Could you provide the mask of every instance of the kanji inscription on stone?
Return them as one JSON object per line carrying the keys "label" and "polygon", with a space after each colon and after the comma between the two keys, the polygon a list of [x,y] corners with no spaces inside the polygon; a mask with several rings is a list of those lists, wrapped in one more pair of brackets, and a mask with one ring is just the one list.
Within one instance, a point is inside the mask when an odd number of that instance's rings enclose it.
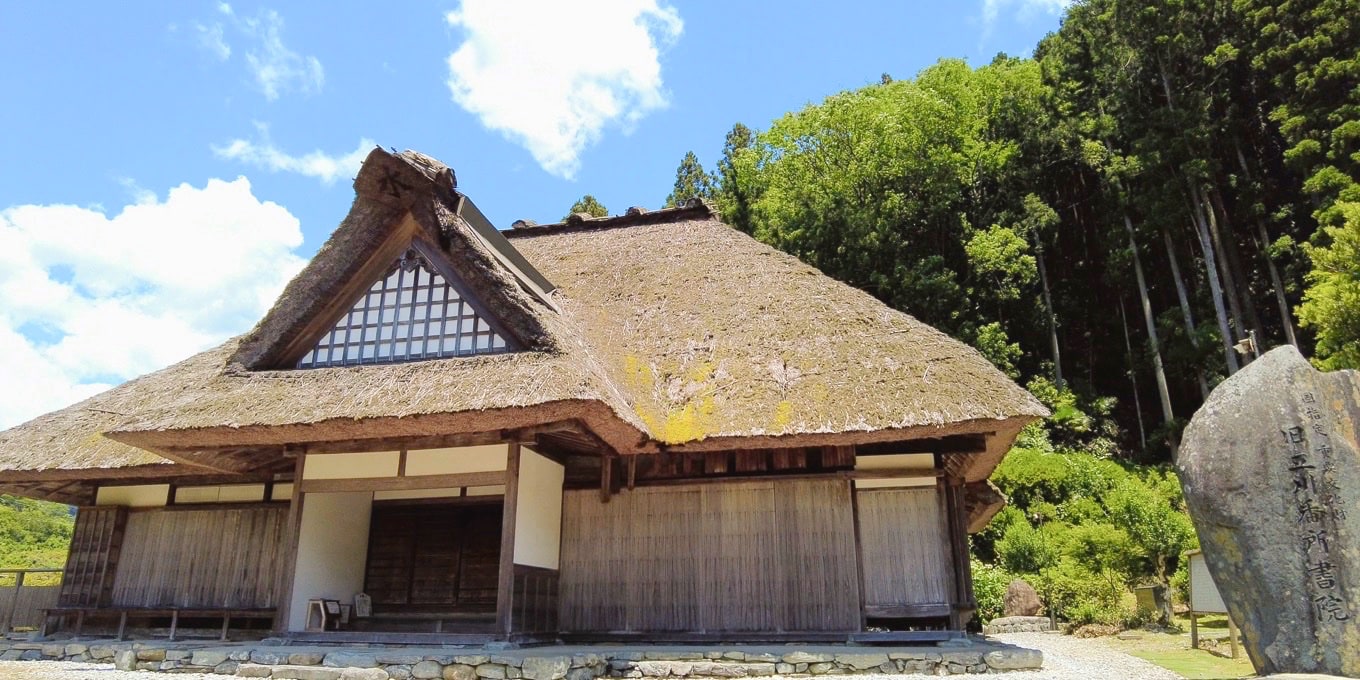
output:
{"label": "kanji inscription on stone", "polygon": [[1185,495],[1209,568],[1232,617],[1242,630],[1245,648],[1259,673],[1323,673],[1360,678],[1360,372],[1318,373],[1292,346],[1272,350],[1218,386],[1185,430],[1177,464]]}

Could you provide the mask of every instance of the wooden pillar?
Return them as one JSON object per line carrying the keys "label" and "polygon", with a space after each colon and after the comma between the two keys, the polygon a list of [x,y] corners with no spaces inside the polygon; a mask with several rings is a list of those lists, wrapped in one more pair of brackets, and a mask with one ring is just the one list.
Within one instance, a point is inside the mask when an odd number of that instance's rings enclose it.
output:
{"label": "wooden pillar", "polygon": [[860,631],[866,631],[868,626],[865,595],[865,571],[857,487],[853,479],[849,481],[854,538],[860,620]]}
{"label": "wooden pillar", "polygon": [[948,532],[954,584],[950,618],[950,627],[955,630],[963,630],[977,609],[973,593],[965,513],[963,479],[953,476],[947,476],[941,480],[945,506],[946,528]]}
{"label": "wooden pillar", "polygon": [[513,619],[514,563],[515,534],[521,452],[519,442],[512,442],[508,445],[500,557],[496,614],[496,633],[508,637],[515,623]]}
{"label": "wooden pillar", "polygon": [[287,531],[283,559],[279,559],[277,582],[279,586],[280,599],[276,605],[276,614],[273,628],[276,633],[286,632],[288,628],[300,537],[302,514],[305,497],[302,491],[302,485],[306,454],[305,450],[297,452],[296,457]]}
{"label": "wooden pillar", "polygon": [[614,464],[616,457],[611,453],[607,452],[601,455],[601,502],[608,503],[613,492],[613,482],[612,475]]}

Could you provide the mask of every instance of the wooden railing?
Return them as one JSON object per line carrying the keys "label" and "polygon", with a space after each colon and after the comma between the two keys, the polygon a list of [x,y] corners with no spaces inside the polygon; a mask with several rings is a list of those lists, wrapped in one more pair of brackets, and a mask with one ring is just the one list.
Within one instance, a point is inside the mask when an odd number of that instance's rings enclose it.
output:
{"label": "wooden railing", "polygon": [[0,635],[6,634],[18,627],[37,629],[43,623],[41,610],[57,606],[63,569],[53,568],[36,568],[32,569],[0,569]]}

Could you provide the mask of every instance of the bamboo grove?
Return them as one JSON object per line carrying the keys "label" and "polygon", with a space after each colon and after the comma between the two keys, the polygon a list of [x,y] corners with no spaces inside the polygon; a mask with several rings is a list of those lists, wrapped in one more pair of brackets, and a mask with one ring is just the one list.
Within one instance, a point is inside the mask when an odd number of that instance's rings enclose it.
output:
{"label": "bamboo grove", "polygon": [[774,121],[762,132],[735,125],[711,174],[689,153],[680,165],[670,203],[695,194],[713,200],[729,223],[976,346],[998,366],[1026,384],[1055,410],[1054,427],[1076,438],[1102,436],[1134,458],[1155,462],[1173,456],[1179,430],[1214,385],[1270,346],[1293,342],[1323,368],[1360,367],[1360,81],[1360,0],[1173,0],[1155,3],[1090,0],[1070,6],[1060,29],[1042,40],[1031,59],[1000,56],[981,68],[945,59],[906,81],[884,74],[877,84],[838,94]]}

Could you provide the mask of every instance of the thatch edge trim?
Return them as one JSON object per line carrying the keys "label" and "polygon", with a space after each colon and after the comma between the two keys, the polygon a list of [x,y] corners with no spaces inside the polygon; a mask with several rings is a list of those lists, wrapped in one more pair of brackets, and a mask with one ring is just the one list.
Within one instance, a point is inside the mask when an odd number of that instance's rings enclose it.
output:
{"label": "thatch edge trim", "polygon": [[0,485],[8,483],[66,481],[78,481],[91,482],[112,479],[170,478],[200,475],[222,475],[221,471],[209,467],[171,461],[167,459],[165,463],[148,464],[123,467],[79,468],[54,468],[35,470],[8,470],[0,471]]}

